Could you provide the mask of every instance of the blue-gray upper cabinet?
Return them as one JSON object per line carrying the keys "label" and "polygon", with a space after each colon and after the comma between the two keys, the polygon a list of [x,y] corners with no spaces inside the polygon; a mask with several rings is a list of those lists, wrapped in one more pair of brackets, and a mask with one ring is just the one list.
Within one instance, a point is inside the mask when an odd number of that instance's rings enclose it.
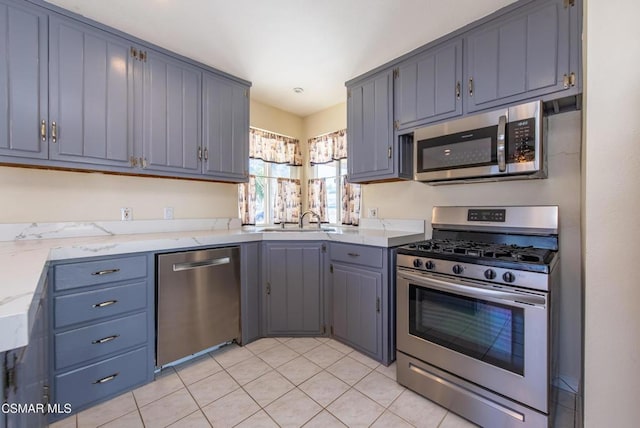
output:
{"label": "blue-gray upper cabinet", "polygon": [[396,67],[394,89],[395,98],[394,109],[394,126],[396,130],[419,125],[429,122],[460,115],[462,114],[462,39],[454,40],[424,52],[402,62]]}
{"label": "blue-gray upper cabinet", "polygon": [[133,58],[129,55],[131,44],[126,40],[62,16],[51,14],[49,22],[49,73],[50,95],[49,120],[50,159],[91,164],[129,167],[133,151],[133,136],[129,125],[133,117],[133,94],[131,90],[130,77]]}
{"label": "blue-gray upper cabinet", "polygon": [[316,335],[324,333],[323,316],[323,269],[324,263],[323,250],[327,244],[315,242],[300,243],[296,242],[268,242],[263,244],[264,275],[264,302],[265,332],[267,336],[276,335]]}
{"label": "blue-gray upper cabinet", "polygon": [[146,170],[180,173],[200,173],[202,169],[201,124],[202,76],[201,69],[158,52],[144,49],[136,65],[134,84],[136,88],[136,138],[136,148],[141,147],[142,152],[139,157],[142,168]]}
{"label": "blue-gray upper cabinet", "polygon": [[204,71],[203,76],[203,144],[202,157],[204,174],[224,179],[228,181],[246,181],[248,177],[249,147],[249,87]]}
{"label": "blue-gray upper cabinet", "polygon": [[48,90],[47,81],[48,77],[47,62],[47,15],[39,10],[14,2],[0,1],[0,156],[14,156],[44,159],[48,158],[47,129]]}
{"label": "blue-gray upper cabinet", "polygon": [[574,57],[578,55],[579,44],[575,35],[571,38],[570,33],[579,31],[576,20],[571,17],[577,15],[575,1],[554,0],[532,3],[487,23],[472,31],[464,38],[466,55],[465,64],[465,111],[470,112],[516,101],[527,98],[542,97],[548,94],[566,90],[568,95],[580,92],[578,83],[580,66]]}
{"label": "blue-gray upper cabinet", "polygon": [[348,177],[351,182],[364,182],[387,178],[393,178],[397,171],[395,156],[393,133],[393,71],[389,69],[379,73],[363,81],[348,87],[347,92],[348,162]]}

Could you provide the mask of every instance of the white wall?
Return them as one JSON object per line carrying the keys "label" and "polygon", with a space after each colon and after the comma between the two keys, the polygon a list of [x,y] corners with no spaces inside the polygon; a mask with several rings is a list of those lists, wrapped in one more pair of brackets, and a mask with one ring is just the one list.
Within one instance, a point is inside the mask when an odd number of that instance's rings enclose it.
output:
{"label": "white wall", "polygon": [[587,0],[585,4],[585,30],[586,61],[584,165],[584,216],[583,221],[584,243],[585,338],[585,428],[613,427],[636,427],[640,422],[640,283],[637,272],[640,237],[640,109],[640,24],[640,2],[629,0]]}
{"label": "white wall", "polygon": [[134,220],[163,218],[163,207],[174,207],[174,218],[198,218],[237,217],[237,185],[184,180],[113,175],[98,173],[60,171],[39,169],[4,167],[0,166],[0,223],[120,220],[120,207],[132,207]]}

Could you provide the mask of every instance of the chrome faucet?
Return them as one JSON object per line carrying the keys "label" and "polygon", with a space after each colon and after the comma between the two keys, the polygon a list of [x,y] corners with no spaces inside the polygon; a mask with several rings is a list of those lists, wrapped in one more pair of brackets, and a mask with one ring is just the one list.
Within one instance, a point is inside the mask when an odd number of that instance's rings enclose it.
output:
{"label": "chrome faucet", "polygon": [[319,230],[321,227],[321,220],[319,215],[313,211],[311,210],[307,210],[309,211],[306,211],[301,215],[299,219],[298,226],[301,230],[303,227],[303,222],[304,218],[307,214],[311,214],[313,217],[317,219],[317,226]]}

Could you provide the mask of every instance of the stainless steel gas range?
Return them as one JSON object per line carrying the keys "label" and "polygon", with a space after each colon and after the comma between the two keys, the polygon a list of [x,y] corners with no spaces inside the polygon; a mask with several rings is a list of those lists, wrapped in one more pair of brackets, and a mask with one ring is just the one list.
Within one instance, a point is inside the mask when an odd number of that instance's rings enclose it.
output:
{"label": "stainless steel gas range", "polygon": [[434,207],[432,221],[433,239],[403,246],[397,249],[397,374],[398,382],[472,421],[484,427],[546,427],[551,425],[551,382],[554,371],[558,290],[558,206],[508,206],[504,207]]}

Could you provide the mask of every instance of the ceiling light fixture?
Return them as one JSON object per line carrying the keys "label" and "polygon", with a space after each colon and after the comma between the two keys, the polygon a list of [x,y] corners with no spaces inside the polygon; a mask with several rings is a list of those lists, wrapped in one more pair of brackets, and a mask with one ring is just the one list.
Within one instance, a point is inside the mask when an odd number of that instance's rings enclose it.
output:
{"label": "ceiling light fixture", "polygon": [[299,94],[304,92],[304,89],[300,87],[294,87],[293,90],[294,92]]}

